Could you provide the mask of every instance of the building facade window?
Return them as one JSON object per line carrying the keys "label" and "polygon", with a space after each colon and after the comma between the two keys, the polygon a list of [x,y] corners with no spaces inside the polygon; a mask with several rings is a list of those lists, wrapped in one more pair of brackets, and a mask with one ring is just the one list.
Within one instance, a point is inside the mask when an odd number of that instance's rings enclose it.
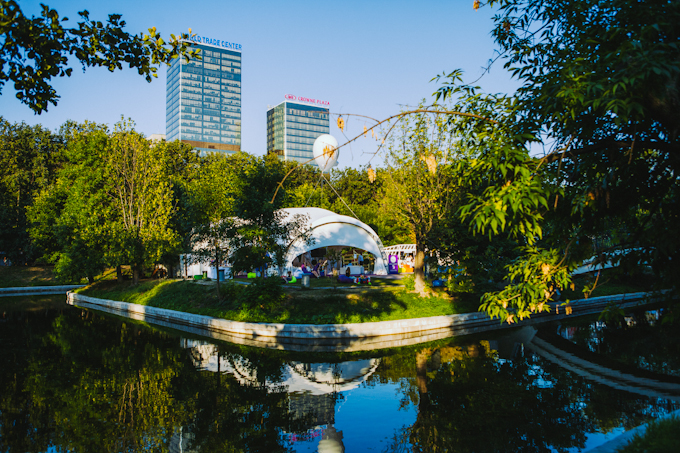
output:
{"label": "building facade window", "polygon": [[185,57],[174,60],[168,70],[166,93],[166,139],[170,141],[174,140],[189,141],[196,148],[203,151],[234,153],[241,150],[241,53],[209,45],[192,43],[191,47],[199,50],[202,59],[187,60]]}
{"label": "building facade window", "polygon": [[[291,160],[301,162],[305,162],[313,158],[313,143],[320,135],[330,133],[329,110],[326,108],[285,101],[267,110],[267,151],[277,155],[282,160]],[[312,161],[307,163],[316,166],[316,162]]]}

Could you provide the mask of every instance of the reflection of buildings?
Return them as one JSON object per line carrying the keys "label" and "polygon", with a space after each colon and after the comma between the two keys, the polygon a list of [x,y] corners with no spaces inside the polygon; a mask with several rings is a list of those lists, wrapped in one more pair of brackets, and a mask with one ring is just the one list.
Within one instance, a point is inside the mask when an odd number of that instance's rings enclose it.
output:
{"label": "reflection of buildings", "polygon": [[220,355],[217,346],[200,341],[184,339],[182,346],[191,350],[195,365],[203,370],[230,374],[243,386],[265,387],[269,393],[285,391],[288,395],[288,411],[295,425],[286,433],[290,442],[307,441],[319,438],[318,452],[344,452],[342,431],[338,431],[334,428],[336,404],[344,399],[341,393],[358,387],[370,376],[374,373],[380,362],[379,358],[335,363],[313,363],[291,362],[282,364],[281,380],[274,381],[258,377],[257,366],[245,358],[238,356],[224,357]]}

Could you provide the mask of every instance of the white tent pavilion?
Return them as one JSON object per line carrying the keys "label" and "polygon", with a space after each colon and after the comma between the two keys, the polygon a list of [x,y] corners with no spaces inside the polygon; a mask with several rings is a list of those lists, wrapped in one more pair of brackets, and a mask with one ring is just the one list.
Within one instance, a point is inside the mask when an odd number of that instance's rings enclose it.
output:
{"label": "white tent pavilion", "polygon": [[[313,239],[312,244],[307,244],[303,237],[291,238],[291,242],[287,246],[287,250],[284,261],[283,271],[293,270],[293,260],[300,255],[312,250],[325,247],[337,246],[348,247],[365,250],[375,256],[375,263],[373,271],[374,275],[387,275],[387,257],[380,238],[371,227],[356,219],[348,216],[340,215],[325,209],[309,207],[310,208],[286,208],[282,210],[291,218],[298,215],[302,216],[307,220],[303,228],[307,235]],[[201,263],[185,264],[189,256],[181,255],[180,260],[181,272],[188,276],[197,275],[206,272],[208,277],[213,279],[217,278],[215,268],[207,263]],[[228,276],[230,268],[220,267]]]}
{"label": "white tent pavilion", "polygon": [[298,256],[311,250],[326,247],[337,246],[350,247],[364,250],[375,256],[374,275],[387,275],[387,257],[380,239],[373,229],[366,224],[352,217],[337,214],[325,209],[309,207],[311,208],[290,208],[282,209],[290,216],[300,215],[307,218],[307,234],[313,239],[313,243],[308,245],[302,238],[295,238],[288,247],[284,262],[286,269],[292,269],[292,262]]}

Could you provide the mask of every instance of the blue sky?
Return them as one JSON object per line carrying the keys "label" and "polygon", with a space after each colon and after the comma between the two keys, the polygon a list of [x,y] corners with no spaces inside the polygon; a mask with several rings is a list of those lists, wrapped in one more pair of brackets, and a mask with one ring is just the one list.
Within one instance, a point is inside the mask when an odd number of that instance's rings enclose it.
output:
{"label": "blue sky", "polygon": [[[58,1],[42,0],[76,25],[78,11],[89,9],[91,18],[104,21],[110,13],[122,13],[128,33],[138,33],[154,26],[164,35],[186,32],[190,26],[195,33],[241,44],[243,48],[242,129],[242,150],[261,156],[266,150],[266,111],[269,105],[277,105],[288,94],[330,101],[331,113],[353,113],[383,119],[423,99],[430,101],[438,85],[430,81],[434,76],[460,68],[464,70],[466,82],[477,79],[496,51],[491,36],[493,10],[487,7],[474,11],[472,0],[427,1],[357,1],[331,2],[309,1],[247,1],[235,2],[143,1],[89,2],[78,0]],[[143,134],[165,133],[165,69],[161,68],[157,79],[149,83],[130,69],[111,73],[100,67],[83,72],[75,65],[72,77],[59,79],[53,84],[61,98],[58,105],[42,115],[35,115],[16,99],[11,85],[4,87],[0,99],[0,115],[12,122],[23,121],[55,129],[67,120],[90,121],[112,125],[123,116],[132,118]],[[375,148],[375,140],[362,138],[350,147],[342,148],[339,165],[354,167],[365,164]],[[512,92],[517,85],[503,69],[500,61],[477,83],[487,92]],[[38,15],[40,10],[38,1],[19,1],[25,15]],[[348,135],[362,133],[364,122],[349,121]],[[332,119],[331,132],[342,144],[345,140]]]}

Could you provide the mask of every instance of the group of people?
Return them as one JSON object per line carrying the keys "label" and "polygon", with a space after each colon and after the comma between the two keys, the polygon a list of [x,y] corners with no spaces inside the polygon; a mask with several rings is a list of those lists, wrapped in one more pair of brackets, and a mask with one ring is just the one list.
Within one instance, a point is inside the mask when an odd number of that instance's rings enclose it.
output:
{"label": "group of people", "polygon": [[304,275],[308,275],[312,276],[316,278],[320,278],[323,271],[325,276],[324,269],[328,262],[328,260],[321,261],[313,261],[313,267],[310,267],[308,263],[303,262],[299,268],[294,271],[288,271],[287,274],[281,277],[287,283],[292,283],[296,282],[298,278],[300,278]]}
{"label": "group of people", "polygon": [[310,274],[317,278],[321,278],[321,273],[325,267],[329,260],[324,260],[315,263],[312,268],[309,267],[303,263],[301,269],[304,274]]}
{"label": "group of people", "polygon": [[[328,262],[326,259],[319,261],[313,261],[313,267],[310,267],[309,264],[303,261],[299,267],[293,271],[288,271],[285,275],[281,276],[285,283],[294,283],[304,275],[309,275],[317,278],[321,278],[324,269]],[[350,267],[348,266],[345,270],[345,274],[337,276],[337,282],[342,283],[365,284],[371,284],[370,277],[362,273],[359,277],[351,276]],[[324,272],[324,276],[330,276],[328,274]]]}
{"label": "group of people", "polygon": [[349,274],[349,267],[345,275],[339,275],[336,282],[342,283],[365,284],[371,285],[370,277],[362,273],[359,277],[354,277]]}

